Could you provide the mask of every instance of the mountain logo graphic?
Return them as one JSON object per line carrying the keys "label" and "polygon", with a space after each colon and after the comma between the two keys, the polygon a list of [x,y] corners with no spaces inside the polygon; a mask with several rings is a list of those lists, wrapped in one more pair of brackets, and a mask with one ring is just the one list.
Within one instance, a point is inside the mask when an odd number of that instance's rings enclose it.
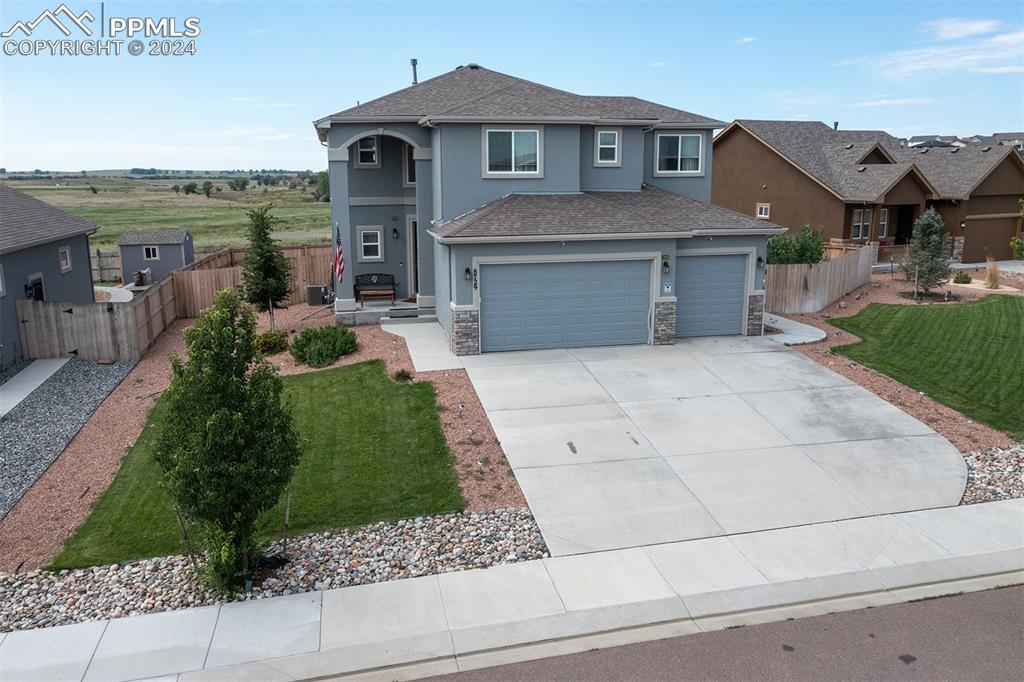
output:
{"label": "mountain logo graphic", "polygon": [[66,36],[72,36],[72,31],[57,17],[61,15],[88,36],[92,36],[92,32],[84,22],[92,22],[96,19],[88,10],[77,16],[63,3],[53,11],[48,9],[41,13],[34,21],[28,22],[17,21],[10,29],[0,34],[4,38],[12,37],[19,30],[23,32],[26,37],[31,36],[33,31],[47,19],[54,25]]}

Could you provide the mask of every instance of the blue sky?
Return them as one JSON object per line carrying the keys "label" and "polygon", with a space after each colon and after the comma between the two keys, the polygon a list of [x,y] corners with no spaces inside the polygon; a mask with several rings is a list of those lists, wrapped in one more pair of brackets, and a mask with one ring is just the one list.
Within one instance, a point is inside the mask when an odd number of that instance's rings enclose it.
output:
{"label": "blue sky", "polygon": [[[323,168],[327,157],[314,135],[311,120],[409,85],[411,56],[419,59],[421,80],[470,62],[582,94],[633,95],[720,119],[775,118],[839,121],[843,128],[881,128],[900,136],[920,133],[971,134],[1024,129],[1024,3],[945,2],[798,2],[529,3],[496,2],[436,3],[196,2],[105,2],[105,16],[199,17],[202,29],[195,56],[0,56],[0,167],[72,170],[150,166],[169,168]],[[0,33],[60,3],[0,2]],[[70,10],[100,15],[100,2],[66,1]],[[63,37],[50,26],[38,28],[33,37]]]}

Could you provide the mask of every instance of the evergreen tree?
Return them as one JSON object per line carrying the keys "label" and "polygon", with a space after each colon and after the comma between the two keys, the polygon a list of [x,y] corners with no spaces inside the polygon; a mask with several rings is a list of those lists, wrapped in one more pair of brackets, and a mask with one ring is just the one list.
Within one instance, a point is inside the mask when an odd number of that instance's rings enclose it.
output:
{"label": "evergreen tree", "polygon": [[282,403],[283,384],[274,367],[259,358],[252,344],[256,334],[256,317],[230,289],[217,294],[213,303],[184,334],[188,354],[187,363],[172,357],[172,383],[162,399],[168,402],[167,416],[156,435],[155,459],[163,471],[163,485],[181,515],[196,532],[204,556],[204,576],[213,588],[230,593],[255,571],[260,554],[255,539],[256,524],[261,514],[275,505],[290,480],[302,452],[289,410]]}
{"label": "evergreen tree", "polygon": [[272,227],[276,219],[270,214],[270,206],[249,210],[247,214],[249,219],[248,236],[249,243],[242,270],[242,292],[246,301],[256,306],[260,310],[269,311],[272,331],[276,329],[274,317],[274,306],[278,305],[288,297],[291,266],[278,245],[271,237]]}
{"label": "evergreen tree", "polygon": [[927,294],[930,290],[949,281],[950,269],[948,258],[951,251],[951,239],[940,216],[934,209],[929,209],[914,222],[910,246],[910,253],[907,262],[901,265],[902,270],[906,274],[908,281],[915,282],[915,293]]}

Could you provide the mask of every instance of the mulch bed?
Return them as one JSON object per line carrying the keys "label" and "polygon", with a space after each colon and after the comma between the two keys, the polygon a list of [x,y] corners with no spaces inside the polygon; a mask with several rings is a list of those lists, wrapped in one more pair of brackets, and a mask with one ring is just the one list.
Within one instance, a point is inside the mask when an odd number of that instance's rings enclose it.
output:
{"label": "mulch bed", "polygon": [[[105,399],[70,443],[0,522],[0,573],[38,569],[59,552],[64,542],[88,516],[95,502],[111,483],[125,454],[140,434],[153,404],[170,383],[170,356],[185,354],[182,332],[192,320],[178,320],[161,336],[123,381]],[[442,427],[454,459],[459,485],[469,511],[488,511],[527,506],[522,493],[466,373],[462,370],[415,373],[404,339],[374,325],[354,327],[361,349],[330,366],[334,367],[382,358],[390,375],[404,368],[417,381],[431,381],[436,389]],[[334,323],[330,310],[303,320],[313,309],[300,305],[274,312],[277,328],[291,331]],[[284,376],[318,370],[295,363],[288,352],[269,357]],[[268,315],[260,314],[259,330],[269,329]]]}

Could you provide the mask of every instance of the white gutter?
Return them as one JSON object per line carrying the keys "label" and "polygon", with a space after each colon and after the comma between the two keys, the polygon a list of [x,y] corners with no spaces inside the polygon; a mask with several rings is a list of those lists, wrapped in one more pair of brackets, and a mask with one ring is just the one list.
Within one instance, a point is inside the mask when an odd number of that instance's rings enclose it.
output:
{"label": "white gutter", "polygon": [[784,233],[787,228],[776,228],[745,229],[737,228],[708,228],[670,232],[624,233],[535,235],[505,236],[447,237],[439,235],[435,230],[427,229],[428,233],[442,244],[501,243],[595,241],[639,239],[666,239],[689,238],[697,236],[767,236]]}

